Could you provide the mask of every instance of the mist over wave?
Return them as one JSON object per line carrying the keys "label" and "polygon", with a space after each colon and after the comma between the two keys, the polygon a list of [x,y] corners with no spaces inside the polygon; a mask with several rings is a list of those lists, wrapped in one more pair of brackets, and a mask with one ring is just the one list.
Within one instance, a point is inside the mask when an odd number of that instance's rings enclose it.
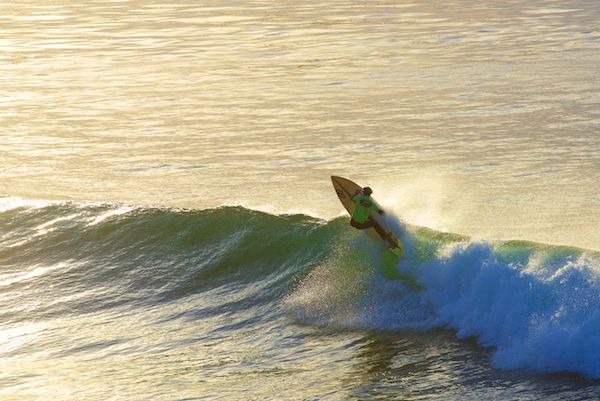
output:
{"label": "mist over wave", "polygon": [[249,326],[285,315],[298,323],[347,330],[392,331],[450,329],[461,339],[472,337],[483,347],[490,347],[493,366],[503,369],[524,369],[539,372],[574,372],[590,378],[600,378],[600,256],[592,251],[522,242],[491,243],[406,225],[389,216],[407,247],[407,257],[394,267],[399,273],[412,276],[424,289],[416,288],[405,280],[390,280],[381,270],[385,260],[379,244],[348,226],[346,217],[325,221],[302,215],[273,215],[238,207],[192,210],[110,204],[59,202],[37,202],[3,198],[0,204],[0,265],[0,294],[5,306],[0,313],[0,323],[9,326],[32,320],[44,321],[70,315],[129,313],[166,304],[177,305],[202,296],[197,306],[174,313],[173,318],[203,319],[212,316],[245,316],[237,324]]}

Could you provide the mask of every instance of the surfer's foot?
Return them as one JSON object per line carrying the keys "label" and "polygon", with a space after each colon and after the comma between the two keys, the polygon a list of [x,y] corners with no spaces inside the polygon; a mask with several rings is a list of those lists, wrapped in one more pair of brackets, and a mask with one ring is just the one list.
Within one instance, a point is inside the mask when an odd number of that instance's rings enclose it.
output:
{"label": "surfer's foot", "polygon": [[396,248],[398,247],[398,243],[396,239],[392,237],[392,232],[390,231],[391,232],[387,232],[385,237],[384,238],[390,245],[391,248]]}
{"label": "surfer's foot", "polygon": [[392,232],[391,231],[387,233],[384,239],[390,244],[390,248],[398,248],[398,240],[392,236]]}

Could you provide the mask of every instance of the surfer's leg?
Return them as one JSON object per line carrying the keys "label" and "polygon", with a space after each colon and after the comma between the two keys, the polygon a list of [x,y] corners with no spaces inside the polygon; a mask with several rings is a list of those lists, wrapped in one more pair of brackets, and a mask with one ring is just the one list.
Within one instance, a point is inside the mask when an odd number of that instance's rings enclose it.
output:
{"label": "surfer's leg", "polygon": [[386,232],[378,223],[371,218],[370,218],[363,223],[360,223],[354,220],[349,221],[351,225],[352,226],[358,229],[363,229],[374,228],[378,234],[382,239],[387,240],[389,239],[390,233]]}
{"label": "surfer's leg", "polygon": [[371,227],[373,227],[381,237],[383,239],[387,241],[389,238],[391,233],[386,232],[378,223],[373,220],[369,219],[370,220],[366,220],[371,223]]}
{"label": "surfer's leg", "polygon": [[352,219],[350,221],[350,225],[355,228],[360,229],[367,229],[372,227],[368,219],[366,222],[362,223],[360,223]]}

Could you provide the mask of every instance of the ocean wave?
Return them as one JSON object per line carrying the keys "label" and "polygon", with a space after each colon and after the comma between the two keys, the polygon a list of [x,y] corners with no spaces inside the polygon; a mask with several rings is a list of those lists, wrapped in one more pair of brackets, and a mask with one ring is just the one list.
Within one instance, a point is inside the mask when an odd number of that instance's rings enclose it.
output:
{"label": "ocean wave", "polygon": [[553,372],[568,371],[599,379],[600,373],[600,255],[591,251],[523,242],[482,242],[459,236],[393,222],[406,246],[407,256],[394,267],[399,273],[413,278],[418,287],[405,280],[391,280],[382,271],[384,251],[377,242],[349,227],[345,218],[326,221],[303,215],[274,215],[238,207],[227,207],[205,210],[190,210],[102,203],[36,202],[2,199],[0,206],[0,264],[0,296],[6,306],[0,314],[0,322],[14,322],[76,314],[96,313],[114,308],[147,308],[160,303],[176,303],[201,293],[214,300],[181,312],[191,318],[248,311],[258,315],[261,306],[281,305],[281,311],[299,323],[332,327],[344,330],[382,330],[386,331],[450,329],[461,339],[474,337],[481,346],[491,348],[492,364],[499,368]]}

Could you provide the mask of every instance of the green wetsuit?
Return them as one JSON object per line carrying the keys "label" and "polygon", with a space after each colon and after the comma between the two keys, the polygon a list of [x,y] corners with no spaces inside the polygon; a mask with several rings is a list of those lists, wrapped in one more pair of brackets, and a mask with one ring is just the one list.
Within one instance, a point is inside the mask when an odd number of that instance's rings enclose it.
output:
{"label": "green wetsuit", "polygon": [[352,220],[353,220],[359,223],[365,223],[370,216],[371,212],[374,211],[378,212],[381,210],[379,208],[371,198],[362,194],[358,194],[352,198],[353,203],[354,201],[355,206],[354,210],[352,214]]}
{"label": "green wetsuit", "polygon": [[386,232],[375,220],[370,217],[371,212],[375,211],[382,214],[381,210],[370,197],[362,194],[358,194],[352,198],[355,206],[350,223],[350,225],[358,229],[363,229],[374,228],[381,238],[389,242],[391,248],[398,248],[397,240],[395,241],[391,239],[391,232]]}

